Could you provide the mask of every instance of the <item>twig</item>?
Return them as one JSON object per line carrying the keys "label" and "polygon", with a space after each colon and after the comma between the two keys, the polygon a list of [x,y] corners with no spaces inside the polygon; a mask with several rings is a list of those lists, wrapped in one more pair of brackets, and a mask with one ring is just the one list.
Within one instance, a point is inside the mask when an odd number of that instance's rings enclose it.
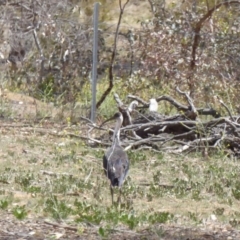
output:
{"label": "twig", "polygon": [[55,176],[62,175],[72,177],[73,175],[72,174],[64,173],[55,173],[51,171],[44,170],[40,170],[41,173],[45,175],[53,176],[57,177]]}
{"label": "twig", "polygon": [[80,119],[92,124],[94,126],[96,126],[96,124],[89,119],[81,116]]}
{"label": "twig", "polygon": [[20,124],[22,125],[18,124],[1,124],[0,127],[5,128],[17,128],[30,127],[33,125],[31,124]]}
{"label": "twig", "polygon": [[182,146],[175,150],[170,150],[167,152],[171,153],[178,154],[183,152],[190,148],[191,147],[187,145],[183,145],[185,146]]}
{"label": "twig", "polygon": [[78,228],[76,227],[74,227],[66,225],[59,224],[50,222],[46,220],[44,220],[44,223],[58,228],[62,228],[73,231],[77,232]]}
{"label": "twig", "polygon": [[227,111],[232,121],[234,121],[233,117],[229,109],[225,103],[221,100],[219,96],[217,96],[217,98],[221,105],[223,105]]}
{"label": "twig", "polygon": [[124,104],[123,103],[119,97],[117,93],[114,93],[114,98],[118,105],[118,107],[122,107]]}
{"label": "twig", "polygon": [[37,33],[35,29],[33,29],[33,34],[34,38],[37,48],[40,53],[41,62],[41,66],[39,76],[39,81],[42,82],[42,78],[44,73],[44,63],[45,59],[42,48],[41,47],[39,39],[37,35]]}
{"label": "twig", "polygon": [[117,232],[124,233],[133,234],[135,236],[144,236],[145,234],[138,233],[135,231],[128,230],[122,229],[123,230],[119,229],[110,228],[106,230],[109,230],[107,231],[113,232]]}
{"label": "twig", "polygon": [[198,114],[198,113],[194,105],[189,93],[184,92],[179,89],[179,87],[176,87],[176,91],[182,95],[184,95],[186,97],[191,109],[187,109],[190,110],[194,115],[195,116],[191,116],[195,119]]}
{"label": "twig", "polygon": [[[128,107],[124,105],[120,98],[119,97],[117,93],[115,93],[114,96],[115,101],[117,102],[119,111],[122,113],[123,117],[123,122],[122,124],[123,126],[132,125],[132,120],[131,113],[138,104],[139,103],[135,100],[130,103]],[[132,129],[131,131],[131,135],[138,139],[140,139],[140,138]]]}
{"label": "twig", "polygon": [[131,99],[136,100],[142,104],[143,106],[147,108],[148,106],[149,108],[149,102],[144,101],[144,100],[137,96],[132,95],[131,94],[127,96],[127,97]]}
{"label": "twig", "polygon": [[84,183],[87,183],[89,178],[90,178],[90,177],[92,173],[93,168],[91,168],[90,172],[86,178],[85,179]]}
{"label": "twig", "polygon": [[182,138],[187,137],[192,135],[196,132],[192,130],[193,131],[191,131],[184,133],[176,135],[170,138],[165,140],[161,145],[163,145],[168,142],[172,140],[179,139],[184,139]]}
{"label": "twig", "polygon": [[9,184],[11,183],[3,179],[0,179],[0,182],[5,184]]}
{"label": "twig", "polygon": [[133,147],[135,147],[143,144],[147,144],[148,146],[152,146],[152,149],[159,149],[159,146],[153,142],[162,142],[166,140],[166,138],[165,137],[155,136],[150,136],[150,137],[139,140],[130,144],[126,146],[125,145],[124,143],[121,145],[125,146],[124,150],[126,151],[132,148]]}

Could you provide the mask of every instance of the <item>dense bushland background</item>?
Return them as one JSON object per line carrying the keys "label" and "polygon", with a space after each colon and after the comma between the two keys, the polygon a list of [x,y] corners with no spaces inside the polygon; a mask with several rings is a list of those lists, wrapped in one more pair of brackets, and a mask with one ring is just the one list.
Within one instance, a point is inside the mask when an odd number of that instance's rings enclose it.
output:
{"label": "dense bushland background", "polygon": [[[182,89],[190,92],[197,105],[215,104],[214,96],[219,95],[230,105],[235,113],[239,107],[237,103],[240,78],[239,67],[240,55],[239,46],[240,22],[238,1],[185,1],[181,3],[177,1],[137,1],[131,0],[128,4],[123,15],[117,45],[117,54],[114,64],[114,81],[115,91],[121,89],[121,96],[125,97],[129,93],[137,94],[144,98],[161,95],[163,93],[174,94],[175,86],[181,86]],[[29,95],[38,99],[60,105],[68,103],[78,104],[84,108],[89,108],[91,100],[90,87],[93,31],[92,26],[93,1],[53,1],[24,1],[19,2],[7,1],[1,1],[1,25],[2,33],[0,41],[2,62],[1,83],[2,87]],[[98,99],[104,91],[109,80],[107,75],[119,13],[119,3],[105,0],[101,0],[99,23],[99,71]]]}

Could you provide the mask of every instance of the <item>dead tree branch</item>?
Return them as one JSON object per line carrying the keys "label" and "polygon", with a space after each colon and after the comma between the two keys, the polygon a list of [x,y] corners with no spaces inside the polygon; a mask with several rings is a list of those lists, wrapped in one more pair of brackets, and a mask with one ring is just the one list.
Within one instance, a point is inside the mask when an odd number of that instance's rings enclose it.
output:
{"label": "dead tree branch", "polygon": [[221,105],[225,106],[224,107],[227,111],[232,121],[234,121],[233,117],[227,105],[221,100],[219,96],[217,96],[217,98]]}
{"label": "dead tree branch", "polygon": [[186,98],[189,104],[190,108],[191,109],[187,109],[189,110],[188,115],[187,117],[191,119],[196,119],[196,118],[198,114],[198,113],[189,94],[190,93],[183,92],[177,87],[176,86],[176,91],[182,95],[184,95]]}
{"label": "dead tree branch", "polygon": [[195,67],[196,63],[196,55],[197,49],[199,45],[200,39],[200,32],[202,28],[203,25],[207,19],[211,18],[213,13],[220,8],[220,7],[225,6],[232,4],[240,4],[240,1],[225,1],[216,5],[212,8],[197,22],[195,27],[194,30],[194,37],[192,47],[192,58],[190,64],[190,68],[192,71]]}
{"label": "dead tree branch", "polygon": [[124,10],[126,6],[129,2],[131,0],[127,0],[123,6],[122,5],[122,0],[119,0],[119,4],[120,12],[115,35],[113,49],[111,57],[110,65],[109,70],[108,76],[109,80],[109,85],[105,92],[103,94],[99,101],[97,102],[96,107],[98,109],[104,101],[108,95],[111,91],[113,87],[113,69],[116,55],[117,49],[117,43],[119,32],[120,25],[122,20],[122,15],[123,17]]}

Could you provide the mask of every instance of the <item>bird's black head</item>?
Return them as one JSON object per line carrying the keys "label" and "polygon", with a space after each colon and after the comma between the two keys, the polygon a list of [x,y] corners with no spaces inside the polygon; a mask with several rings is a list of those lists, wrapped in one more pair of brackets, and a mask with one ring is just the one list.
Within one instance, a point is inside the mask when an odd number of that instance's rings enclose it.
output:
{"label": "bird's black head", "polygon": [[116,112],[112,118],[115,119],[121,118],[122,116],[123,115],[119,112]]}
{"label": "bird's black head", "polygon": [[121,119],[122,121],[123,117],[122,114],[119,112],[116,113],[110,118],[103,122],[100,126],[102,126],[107,122],[108,122],[112,120]]}

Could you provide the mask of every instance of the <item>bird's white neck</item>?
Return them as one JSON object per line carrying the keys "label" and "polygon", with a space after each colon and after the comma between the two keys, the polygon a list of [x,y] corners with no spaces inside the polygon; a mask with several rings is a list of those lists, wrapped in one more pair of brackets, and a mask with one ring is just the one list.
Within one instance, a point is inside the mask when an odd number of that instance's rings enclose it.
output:
{"label": "bird's white neck", "polygon": [[120,141],[120,130],[123,120],[123,116],[121,115],[117,120],[115,127],[114,135],[113,136],[113,140],[115,143],[119,143]]}
{"label": "bird's white neck", "polygon": [[138,104],[139,103],[135,100],[131,102],[128,108],[129,112],[131,112],[135,109]]}

